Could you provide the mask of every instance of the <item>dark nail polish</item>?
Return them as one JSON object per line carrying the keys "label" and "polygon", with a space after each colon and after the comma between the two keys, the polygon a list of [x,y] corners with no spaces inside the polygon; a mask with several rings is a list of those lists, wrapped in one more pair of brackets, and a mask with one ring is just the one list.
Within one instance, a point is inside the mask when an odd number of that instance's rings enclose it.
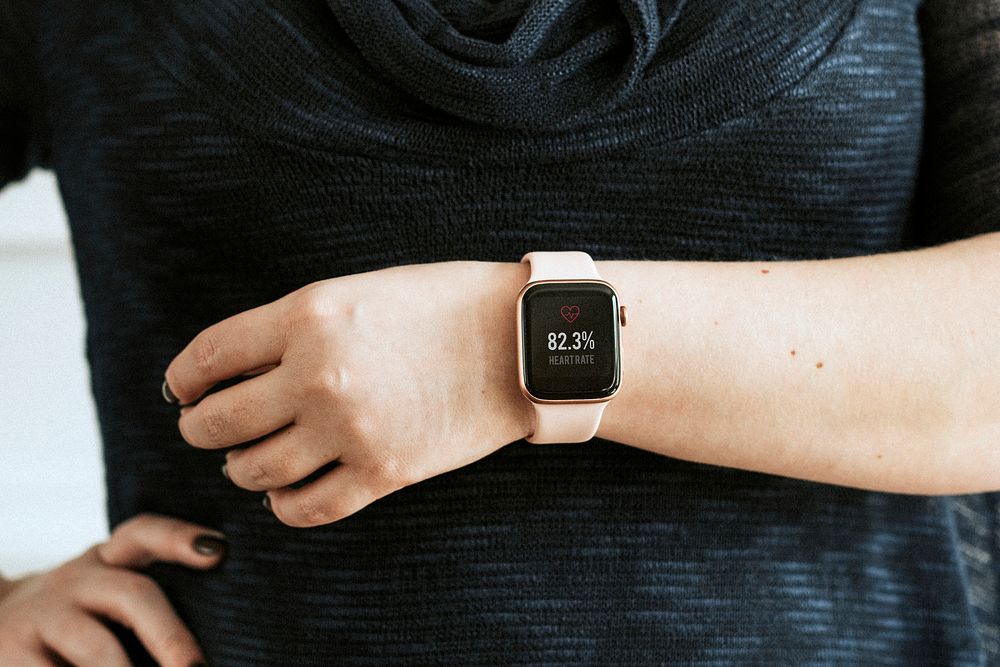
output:
{"label": "dark nail polish", "polygon": [[225,479],[230,479],[227,469],[227,464],[223,464],[221,467],[221,470],[222,474],[227,478]]}
{"label": "dark nail polish", "polygon": [[171,404],[176,404],[179,400],[175,394],[171,390],[165,377],[161,388],[164,399]]}
{"label": "dark nail polish", "polygon": [[195,538],[192,545],[195,551],[203,555],[216,555],[225,551],[226,543],[225,539],[214,535],[202,534]]}
{"label": "dark nail polish", "polygon": [[272,511],[270,497],[266,494],[265,494],[262,499],[262,503],[267,510]]}

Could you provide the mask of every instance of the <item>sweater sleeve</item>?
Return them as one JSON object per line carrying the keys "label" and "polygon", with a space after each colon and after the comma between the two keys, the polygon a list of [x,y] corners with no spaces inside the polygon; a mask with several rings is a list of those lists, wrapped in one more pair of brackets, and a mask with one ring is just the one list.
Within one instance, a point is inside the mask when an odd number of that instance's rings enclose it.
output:
{"label": "sweater sleeve", "polygon": [[37,69],[34,65],[35,50],[24,25],[23,16],[15,0],[0,0],[0,189],[10,182],[23,178],[33,166],[47,166],[49,152],[47,134],[44,128],[44,112],[40,97],[41,86],[35,75]]}
{"label": "sweater sleeve", "polygon": [[922,40],[925,65],[925,118],[921,161],[914,199],[913,232],[915,245],[932,245],[993,231],[1000,231],[1000,0],[923,0],[916,13]]}

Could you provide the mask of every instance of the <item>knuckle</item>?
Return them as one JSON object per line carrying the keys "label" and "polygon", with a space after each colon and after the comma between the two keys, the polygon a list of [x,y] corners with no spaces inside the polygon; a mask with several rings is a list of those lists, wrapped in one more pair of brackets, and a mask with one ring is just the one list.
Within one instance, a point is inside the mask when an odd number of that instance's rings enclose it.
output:
{"label": "knuckle", "polygon": [[309,326],[314,325],[322,325],[329,321],[331,307],[328,299],[324,297],[321,291],[316,289],[310,289],[303,292],[291,309],[291,316],[296,323]]}
{"label": "knuckle", "polygon": [[255,457],[250,457],[244,465],[246,470],[246,474],[250,482],[255,486],[262,488],[272,488],[274,485],[274,476],[271,471],[271,467]]}
{"label": "knuckle", "polygon": [[216,446],[223,443],[229,428],[229,419],[228,414],[218,407],[210,404],[205,406],[201,418],[203,430],[208,445]]}
{"label": "knuckle", "polygon": [[212,369],[216,362],[219,348],[217,341],[215,339],[214,334],[203,332],[195,338],[192,350],[195,364],[198,370],[204,372]]}
{"label": "knuckle", "polygon": [[349,396],[352,388],[352,378],[349,369],[342,364],[317,373],[310,385],[311,394],[330,399],[339,400]]}
{"label": "knuckle", "polygon": [[333,519],[328,504],[322,499],[309,494],[305,494],[296,500],[295,509],[297,517],[307,525],[319,525],[328,523]]}

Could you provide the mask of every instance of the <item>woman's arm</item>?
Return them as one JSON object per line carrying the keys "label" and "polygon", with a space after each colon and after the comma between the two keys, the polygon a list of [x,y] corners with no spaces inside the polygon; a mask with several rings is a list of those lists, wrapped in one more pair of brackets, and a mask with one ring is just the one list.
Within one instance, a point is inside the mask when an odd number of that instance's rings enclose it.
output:
{"label": "woman's arm", "polygon": [[607,408],[598,435],[647,450],[684,459],[854,487],[919,494],[951,494],[1000,489],[1000,232],[917,250],[838,259],[777,262],[695,262],[599,261],[598,270],[617,290],[629,310],[629,325],[622,330],[623,364],[622,390]]}
{"label": "woman's arm", "polygon": [[[941,119],[928,124],[933,154],[922,156],[922,180],[911,245],[934,247],[844,259],[769,262],[599,261],[601,273],[617,286],[632,315],[623,335],[623,389],[606,410],[599,435],[651,451],[698,461],[870,489],[935,494],[1000,489],[1000,347],[996,344],[1000,326],[1000,239],[995,233],[960,242],[954,239],[998,229],[995,142],[1000,133],[976,133],[970,147],[968,126],[998,127],[994,90],[973,76],[977,71],[995,72],[997,40],[988,40],[996,0],[972,0],[974,30],[947,20],[958,2],[925,0],[929,72],[928,101]],[[334,522],[405,486],[463,466],[531,433],[532,406],[517,390],[514,302],[529,273],[525,263],[466,261],[404,265],[318,281],[267,304],[231,316],[200,331],[166,366],[167,401],[181,404],[179,434],[197,449],[228,449],[223,474],[244,490],[265,493],[266,504],[286,525],[304,527]],[[964,57],[945,70],[939,56],[960,39]],[[219,390],[216,383],[247,373],[255,376]]]}
{"label": "woman's arm", "polygon": [[995,0],[923,0],[917,14],[925,61],[925,135],[911,229],[915,251],[841,259],[773,263],[599,262],[601,272],[619,288],[633,315],[623,333],[625,362],[622,393],[608,406],[599,435],[681,458],[865,488],[916,493],[958,493],[1000,489],[1000,236],[1000,4]]}
{"label": "woman's arm", "polygon": [[[840,259],[761,262],[597,261],[602,275],[616,286],[631,315],[622,335],[622,390],[606,409],[598,435],[630,445],[686,459],[870,489],[932,494],[1000,489],[1000,299],[1000,233],[930,248]],[[265,492],[265,505],[287,526],[308,527],[334,522],[401,488],[469,464],[532,432],[533,407],[517,390],[515,297],[530,275],[526,262],[453,261],[399,266],[313,282],[277,300],[231,316],[200,331],[166,366],[164,398],[180,405],[179,434],[195,448],[227,451],[222,473],[242,489]],[[248,374],[254,376],[213,391],[218,382]]]}

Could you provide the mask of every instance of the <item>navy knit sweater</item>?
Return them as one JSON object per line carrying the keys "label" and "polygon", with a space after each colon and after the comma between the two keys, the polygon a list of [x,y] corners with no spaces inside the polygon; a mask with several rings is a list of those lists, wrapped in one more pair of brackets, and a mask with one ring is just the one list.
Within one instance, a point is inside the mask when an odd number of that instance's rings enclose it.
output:
{"label": "navy knit sweater", "polygon": [[[0,186],[38,165],[55,169],[69,218],[87,321],[86,350],[103,439],[110,524],[150,510],[217,527],[230,537],[228,559],[212,572],[159,563],[149,568],[215,665],[502,663],[984,664],[998,659],[998,496],[928,497],[875,493],[681,461],[596,438],[585,445],[537,446],[518,441],[471,465],[404,488],[333,524],[309,529],[289,528],[218,472],[225,452],[193,449],[179,436],[176,411],[158,394],[166,365],[200,329],[317,280],[400,264],[461,259],[516,261],[529,249],[582,249],[597,259],[748,260],[827,258],[898,250],[999,229],[1000,7],[995,0],[580,0],[132,0],[0,0]],[[139,665],[144,652],[127,629],[115,627]]]}

